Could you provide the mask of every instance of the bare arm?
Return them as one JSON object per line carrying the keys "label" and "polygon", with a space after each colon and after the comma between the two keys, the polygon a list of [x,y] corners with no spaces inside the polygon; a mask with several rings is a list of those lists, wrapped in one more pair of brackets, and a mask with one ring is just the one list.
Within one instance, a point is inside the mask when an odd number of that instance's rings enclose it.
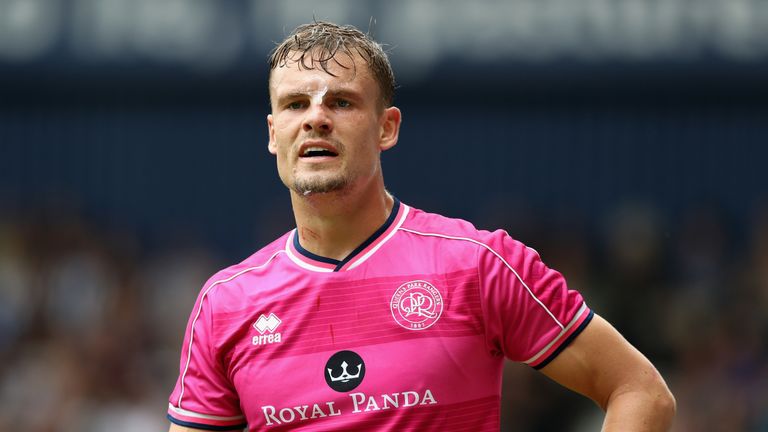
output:
{"label": "bare arm", "polygon": [[649,360],[623,338],[607,321],[596,315],[592,321],[577,338],[550,363],[540,371],[562,385],[590,398],[598,404],[606,413],[603,431],[644,432],[669,431],[675,411],[675,400],[661,376]]}

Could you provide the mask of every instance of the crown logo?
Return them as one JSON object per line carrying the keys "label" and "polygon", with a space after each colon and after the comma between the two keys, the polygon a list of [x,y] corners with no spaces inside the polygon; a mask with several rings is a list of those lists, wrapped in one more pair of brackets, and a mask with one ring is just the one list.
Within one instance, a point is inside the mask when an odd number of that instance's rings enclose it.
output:
{"label": "crown logo", "polygon": [[351,379],[355,379],[359,378],[361,372],[362,364],[357,364],[357,372],[354,376],[347,372],[348,363],[344,360],[341,364],[342,370],[343,368],[342,374],[335,378],[332,374],[332,369],[327,367],[328,374],[332,382],[336,382],[340,381],[345,383],[350,381]]}

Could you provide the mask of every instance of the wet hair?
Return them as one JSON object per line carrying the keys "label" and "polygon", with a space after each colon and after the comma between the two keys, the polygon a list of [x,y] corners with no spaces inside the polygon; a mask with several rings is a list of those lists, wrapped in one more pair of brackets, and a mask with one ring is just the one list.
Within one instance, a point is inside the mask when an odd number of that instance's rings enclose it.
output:
{"label": "wet hair", "polygon": [[365,34],[353,26],[347,25],[343,26],[328,22],[319,21],[298,26],[284,41],[277,45],[271,53],[269,59],[270,72],[279,67],[295,62],[299,68],[310,69],[320,68],[330,75],[336,76],[328,70],[328,62],[333,61],[340,66],[348,69],[349,67],[337,60],[337,56],[344,55],[354,60],[355,53],[366,61],[375,80],[379,85],[383,106],[388,107],[393,105],[395,83],[393,71],[387,55],[381,45],[372,39],[369,34]]}

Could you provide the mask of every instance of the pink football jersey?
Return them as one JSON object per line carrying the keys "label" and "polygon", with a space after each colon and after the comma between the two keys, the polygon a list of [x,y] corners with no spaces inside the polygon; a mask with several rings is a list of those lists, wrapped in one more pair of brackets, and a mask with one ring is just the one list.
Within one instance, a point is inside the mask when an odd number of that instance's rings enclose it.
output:
{"label": "pink football jersey", "polygon": [[551,361],[587,324],[593,315],[578,292],[569,290],[562,276],[542,263],[537,253],[502,231],[481,231],[464,221],[427,213],[396,202],[389,218],[382,227],[343,261],[316,256],[301,247],[295,229],[240,263],[215,274],[203,287],[190,317],[182,348],[179,378],[169,401],[168,418],[179,425],[210,430],[233,430],[247,427],[251,431],[299,430],[499,431],[502,366],[505,358],[539,368]]}

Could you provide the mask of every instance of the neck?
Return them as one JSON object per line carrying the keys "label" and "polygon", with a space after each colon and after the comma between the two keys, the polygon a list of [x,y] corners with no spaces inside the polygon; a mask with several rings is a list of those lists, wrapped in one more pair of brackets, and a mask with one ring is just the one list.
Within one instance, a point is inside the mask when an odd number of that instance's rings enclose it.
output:
{"label": "neck", "polygon": [[391,211],[395,199],[384,190],[383,182],[371,193],[347,194],[343,192],[336,192],[304,196],[291,190],[291,199],[300,243],[304,249],[317,255],[333,259],[342,260],[367,239],[385,222]]}

